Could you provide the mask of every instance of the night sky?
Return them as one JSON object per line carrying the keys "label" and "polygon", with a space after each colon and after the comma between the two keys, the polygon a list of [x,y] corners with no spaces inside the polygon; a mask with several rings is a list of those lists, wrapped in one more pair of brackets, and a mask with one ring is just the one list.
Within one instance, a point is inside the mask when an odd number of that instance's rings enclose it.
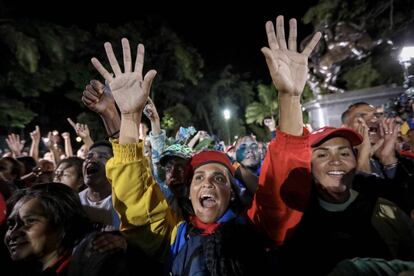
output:
{"label": "night sky", "polygon": [[134,10],[129,1],[110,1],[115,4],[103,4],[104,1],[56,1],[52,2],[36,1],[27,2],[19,0],[6,2],[9,9],[2,12],[13,18],[34,18],[48,20],[66,25],[92,26],[98,22],[120,23],[138,19],[144,16],[150,16],[163,21],[187,43],[198,49],[205,61],[206,69],[220,69],[229,64],[233,64],[235,72],[252,72],[252,77],[262,79],[267,77],[265,62],[259,49],[267,44],[264,25],[267,20],[274,20],[278,14],[283,14],[287,18],[294,17],[298,19],[298,28],[299,40],[313,31],[311,26],[305,26],[300,23],[301,18],[309,7],[317,3],[317,0],[305,1],[275,1],[271,4],[264,4],[271,1],[249,1],[245,3],[227,3],[223,1],[195,1],[187,3],[171,4],[178,1],[163,2],[159,1],[136,1]]}

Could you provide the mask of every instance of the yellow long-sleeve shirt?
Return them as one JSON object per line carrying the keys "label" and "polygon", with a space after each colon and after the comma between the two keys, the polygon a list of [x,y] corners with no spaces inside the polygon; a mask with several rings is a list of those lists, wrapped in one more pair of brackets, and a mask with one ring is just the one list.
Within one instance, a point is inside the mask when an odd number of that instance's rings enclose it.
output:
{"label": "yellow long-sleeve shirt", "polygon": [[112,141],[114,157],[109,160],[106,165],[106,173],[107,177],[112,184],[112,193],[113,205],[119,215],[121,222],[121,230],[126,236],[129,242],[137,246],[150,256],[158,258],[161,261],[165,261],[169,253],[170,245],[174,241],[175,237],[176,228],[182,220],[170,209],[159,187],[156,183],[151,173],[149,161],[143,155],[143,141],[133,144],[121,145],[116,141]]}

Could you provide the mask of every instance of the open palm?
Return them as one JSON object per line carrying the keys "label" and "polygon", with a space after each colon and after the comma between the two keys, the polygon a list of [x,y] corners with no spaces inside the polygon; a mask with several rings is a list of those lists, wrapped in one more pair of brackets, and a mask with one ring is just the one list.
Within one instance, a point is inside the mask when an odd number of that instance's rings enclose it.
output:
{"label": "open palm", "polygon": [[108,59],[115,76],[109,73],[96,58],[92,58],[92,63],[99,73],[104,77],[108,84],[114,98],[122,114],[141,112],[143,109],[148,98],[152,82],[156,74],[156,70],[150,70],[143,79],[142,73],[144,58],[144,46],[141,44],[138,45],[137,56],[134,69],[132,71],[131,53],[129,43],[127,39],[123,37],[122,42],[124,65],[124,72],[122,72],[114,53],[111,44],[107,42],[104,44]]}
{"label": "open palm", "polygon": [[291,19],[289,22],[290,27],[289,32],[288,45],[286,44],[284,30],[284,21],[283,16],[278,16],[276,22],[276,34],[275,32],[273,23],[269,21],[266,24],[266,29],[269,47],[262,48],[262,51],[265,56],[268,67],[273,81],[279,92],[294,95],[300,95],[302,92],[306,82],[308,70],[308,57],[318,42],[322,34],[317,31],[302,53],[297,52],[297,24],[295,19]]}

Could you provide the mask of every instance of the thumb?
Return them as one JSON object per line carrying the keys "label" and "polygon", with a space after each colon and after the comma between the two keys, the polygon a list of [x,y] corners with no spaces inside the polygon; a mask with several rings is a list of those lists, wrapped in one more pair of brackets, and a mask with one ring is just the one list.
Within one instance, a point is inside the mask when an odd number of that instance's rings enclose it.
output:
{"label": "thumb", "polygon": [[94,90],[100,94],[102,94],[104,89],[104,86],[100,81],[96,80],[91,80],[90,83]]}
{"label": "thumb", "polygon": [[149,70],[151,71],[147,72],[144,78],[143,87],[144,93],[147,95],[149,95],[149,92],[151,88],[153,80],[155,77],[157,73],[157,71],[153,70]]}
{"label": "thumb", "polygon": [[276,66],[275,65],[273,57],[272,52],[269,48],[265,47],[261,48],[261,51],[265,57],[266,62],[269,70],[271,74],[276,74],[277,72],[278,67]]}

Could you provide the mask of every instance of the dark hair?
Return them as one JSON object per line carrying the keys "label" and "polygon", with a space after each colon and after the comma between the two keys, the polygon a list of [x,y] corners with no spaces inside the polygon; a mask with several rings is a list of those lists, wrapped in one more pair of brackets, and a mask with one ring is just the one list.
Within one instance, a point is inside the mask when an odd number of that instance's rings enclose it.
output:
{"label": "dark hair", "polygon": [[[16,176],[17,181],[23,175],[24,171],[24,166],[22,163],[15,159],[11,157],[4,157],[0,159],[0,161],[6,161],[10,163],[11,163],[12,167],[11,170],[11,174],[15,176]],[[0,172],[3,168],[4,169],[1,164],[0,168]]]}
{"label": "dark hair", "polygon": [[368,103],[364,102],[357,102],[348,106],[348,108],[342,113],[341,118],[342,123],[345,124],[351,111],[356,108],[363,105],[369,105]]}
{"label": "dark hair", "polygon": [[25,175],[32,172],[33,170],[36,166],[37,165],[35,160],[33,157],[29,156],[23,156],[15,158],[24,165],[24,167],[25,171],[24,171],[23,175]]}
{"label": "dark hair", "polygon": [[83,178],[82,168],[84,160],[81,158],[75,156],[71,156],[71,157],[66,158],[59,161],[60,162],[56,165],[56,169],[62,164],[67,164],[66,168],[75,167],[76,172],[78,173],[78,177],[81,178]]}
{"label": "dark hair", "polygon": [[109,141],[105,140],[101,140],[99,141],[98,141],[94,143],[90,146],[89,151],[93,149],[94,148],[99,147],[103,146],[101,147],[106,147],[110,149],[111,153],[112,156],[113,154],[113,149],[112,145]]}
{"label": "dark hair", "polygon": [[81,204],[78,194],[69,187],[63,184],[51,182],[51,183],[38,184],[26,189],[18,190],[7,202],[7,206],[8,214],[10,214],[13,208],[18,201],[23,199],[23,200],[27,201],[35,198],[39,200],[50,223],[58,229],[61,228],[63,235],[62,244],[61,244],[64,249],[72,249],[86,234],[92,230],[92,226]]}

